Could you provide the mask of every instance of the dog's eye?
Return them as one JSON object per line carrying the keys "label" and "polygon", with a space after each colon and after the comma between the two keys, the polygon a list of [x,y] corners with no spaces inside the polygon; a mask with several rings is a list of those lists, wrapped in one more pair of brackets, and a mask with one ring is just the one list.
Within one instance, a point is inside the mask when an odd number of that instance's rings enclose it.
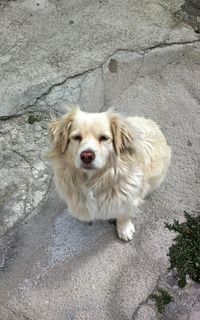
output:
{"label": "dog's eye", "polygon": [[76,135],[72,137],[73,140],[78,141],[80,142],[82,139],[81,135]]}
{"label": "dog's eye", "polygon": [[104,135],[103,135],[99,137],[100,142],[105,141],[106,141],[110,138]]}

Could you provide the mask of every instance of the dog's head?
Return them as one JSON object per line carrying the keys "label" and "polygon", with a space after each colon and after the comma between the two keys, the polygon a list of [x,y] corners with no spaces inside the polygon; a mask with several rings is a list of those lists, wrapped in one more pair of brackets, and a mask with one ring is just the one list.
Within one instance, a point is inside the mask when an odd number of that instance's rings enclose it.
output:
{"label": "dog's head", "polygon": [[66,115],[59,119],[53,121],[50,125],[49,129],[53,144],[53,153],[56,157],[60,155],[67,156],[67,157],[77,169],[88,171],[89,170],[96,170],[101,169],[106,166],[110,158],[114,156],[117,157],[124,153],[129,152],[133,143],[133,135],[131,130],[125,119],[119,115],[114,113],[111,111],[100,113],[90,113],[84,112],[79,109],[71,111]]}

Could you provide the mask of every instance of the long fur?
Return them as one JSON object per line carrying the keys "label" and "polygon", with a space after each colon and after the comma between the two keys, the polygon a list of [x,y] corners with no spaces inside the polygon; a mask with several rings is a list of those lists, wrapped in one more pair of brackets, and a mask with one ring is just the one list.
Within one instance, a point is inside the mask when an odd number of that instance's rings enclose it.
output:
{"label": "long fur", "polygon": [[[91,173],[75,168],[73,154],[67,150],[70,142],[70,131],[74,121],[76,121],[77,115],[81,119],[83,112],[79,110],[70,112],[66,115],[50,124],[49,130],[52,141],[52,148],[49,152],[48,156],[51,161],[54,170],[56,186],[62,198],[67,202],[70,213],[80,220],[89,221],[97,219],[105,219],[116,218],[126,216],[134,217],[136,213],[136,209],[148,193],[156,189],[165,178],[170,162],[171,154],[171,150],[158,126],[151,120],[140,117],[131,117],[125,118],[118,114],[109,111],[104,115],[110,124],[110,130],[112,137],[112,147],[105,165]],[[101,120],[100,126],[104,126]]]}

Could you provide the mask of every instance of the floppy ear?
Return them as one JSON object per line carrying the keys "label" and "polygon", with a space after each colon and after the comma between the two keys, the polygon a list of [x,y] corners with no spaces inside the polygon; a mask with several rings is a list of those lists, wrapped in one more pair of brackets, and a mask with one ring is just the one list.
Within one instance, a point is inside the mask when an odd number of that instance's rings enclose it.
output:
{"label": "floppy ear", "polygon": [[56,119],[50,123],[49,128],[49,133],[53,142],[54,146],[54,150],[59,153],[63,153],[66,151],[69,141],[69,134],[71,126],[73,121],[73,117],[72,114],[67,114],[69,115],[62,117],[64,118]]}
{"label": "floppy ear", "polygon": [[130,152],[133,148],[133,141],[134,139],[132,130],[130,128],[130,124],[127,123],[125,119],[121,118],[121,116],[114,114],[115,115],[111,115],[110,120],[112,133],[113,135],[113,142],[115,150],[117,155],[120,155],[121,153]]}

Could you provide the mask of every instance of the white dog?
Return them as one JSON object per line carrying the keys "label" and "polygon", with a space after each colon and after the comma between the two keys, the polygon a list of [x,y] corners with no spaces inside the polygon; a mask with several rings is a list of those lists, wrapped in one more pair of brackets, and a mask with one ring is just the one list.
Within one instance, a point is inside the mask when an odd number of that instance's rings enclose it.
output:
{"label": "white dog", "polygon": [[136,213],[137,208],[147,194],[153,191],[161,184],[165,177],[170,163],[171,154],[171,150],[167,143],[165,138],[156,123],[151,120],[140,117],[124,117],[111,111],[100,113],[90,113],[84,112],[77,108],[71,111],[63,117],[52,122],[49,129],[53,143],[52,149],[49,151],[48,156],[52,163],[55,175],[56,186],[62,198],[67,202],[70,213],[77,218],[84,221],[91,221],[97,219],[107,219],[116,218],[118,236],[125,241],[131,240],[135,229],[131,219]]}

